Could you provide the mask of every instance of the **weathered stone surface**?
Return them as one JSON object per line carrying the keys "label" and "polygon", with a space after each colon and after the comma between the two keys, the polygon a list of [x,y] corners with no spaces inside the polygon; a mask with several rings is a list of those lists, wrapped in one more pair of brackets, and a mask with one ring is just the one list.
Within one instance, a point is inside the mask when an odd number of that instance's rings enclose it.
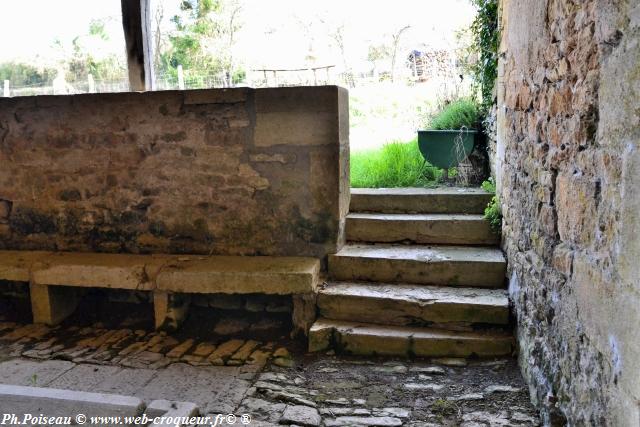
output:
{"label": "weathered stone surface", "polygon": [[640,331],[634,326],[640,322],[638,285],[640,274],[639,214],[640,180],[637,100],[640,96],[639,8],[637,2],[555,1],[526,2],[512,0],[504,3],[497,109],[497,152],[503,214],[503,244],[509,260],[510,289],[518,321],[521,365],[536,403],[542,410],[544,424],[572,425],[593,424],[630,425],[640,423],[637,403],[640,399]]}
{"label": "weathered stone surface", "polygon": [[[350,354],[407,356],[411,355],[429,357],[447,356],[466,357],[473,355],[484,357],[506,355],[511,354],[513,347],[513,338],[510,334],[504,333],[457,332],[422,328],[413,328],[401,326],[387,326],[332,320],[320,318],[312,328],[310,332],[310,351],[322,350],[324,345],[334,343],[338,349]],[[332,332],[331,339],[327,340],[328,329]],[[315,333],[322,335],[318,340],[314,338]]]}
{"label": "weathered stone surface", "polygon": [[320,265],[319,260],[311,258],[295,257],[227,257],[223,256],[207,257],[192,257],[182,257],[164,266],[157,278],[157,285],[158,289],[176,292],[205,293],[252,293],[285,294],[306,293],[313,292],[317,284]]}
{"label": "weathered stone surface", "polygon": [[410,325],[437,323],[443,325],[459,322],[468,324],[481,323],[506,325],[509,320],[509,304],[506,291],[494,289],[438,287],[397,284],[378,284],[337,282],[331,283],[318,293],[318,307],[322,316],[331,319],[356,321],[381,324]]}
{"label": "weathered stone surface", "polygon": [[79,300],[77,292],[74,288],[50,286],[33,283],[30,284],[30,296],[33,319],[34,323],[43,323],[47,325],[57,325],[63,320],[75,311]]}
{"label": "weathered stone surface", "polygon": [[455,286],[503,287],[506,264],[503,254],[499,249],[482,247],[442,246],[431,247],[383,244],[376,245],[350,244],[334,255],[329,255],[329,273],[335,280],[357,280],[381,282],[399,282]]}
{"label": "weathered stone surface", "polygon": [[304,426],[315,427],[320,425],[321,421],[321,417],[319,414],[317,409],[311,407],[299,405],[287,405],[280,420],[280,424],[294,424]]}
{"label": "weathered stone surface", "polygon": [[146,400],[161,399],[193,402],[201,408],[207,408],[209,403],[216,402],[218,409],[227,409],[224,413],[228,413],[238,406],[249,388],[250,383],[239,378],[238,367],[195,367],[180,363],[175,363],[162,370],[158,370],[152,380],[135,394]]}
{"label": "weathered stone surface", "polygon": [[[348,107],[346,90],[334,87],[260,89],[226,89],[99,94],[0,99],[1,162],[0,221],[3,228],[0,249],[33,249],[87,252],[178,253],[234,255],[288,255],[322,257],[337,250],[348,202],[348,166],[348,143]],[[336,164],[336,168],[313,168],[314,180],[308,179],[311,164]],[[282,157],[287,163],[250,160]]]}
{"label": "weathered stone surface", "polygon": [[389,214],[367,213],[350,213],[346,219],[346,237],[348,241],[371,242],[386,242],[390,243],[408,241],[423,244],[452,244],[475,245],[491,245],[499,242],[499,236],[491,230],[488,222],[483,215],[459,214]]}
{"label": "weathered stone surface", "polygon": [[194,341],[193,339],[187,339],[169,351],[166,356],[170,358],[175,358],[177,359],[181,357],[186,353],[193,347]]}
{"label": "weathered stone surface", "polygon": [[434,214],[438,213],[453,214],[482,214],[492,196],[483,190],[472,188],[439,188],[435,189],[413,188],[395,188],[393,189],[352,189],[350,211],[355,212],[398,213],[417,213]]}
{"label": "weathered stone surface", "polygon": [[308,350],[311,352],[323,351],[329,349],[333,343],[333,334],[335,329],[333,324],[329,322],[316,321],[311,327],[309,331],[308,342]]}
{"label": "weathered stone surface", "polygon": [[222,365],[244,344],[244,340],[237,339],[233,339],[223,343],[219,345],[216,349],[208,358],[211,363],[218,366]]}
{"label": "weathered stone surface", "polygon": [[221,335],[234,335],[246,330],[250,326],[249,322],[243,319],[229,318],[223,318],[218,321],[213,329],[214,333]]}
{"label": "weathered stone surface", "polygon": [[271,402],[261,399],[251,397],[247,397],[242,402],[242,404],[238,411],[240,413],[252,415],[252,421],[255,419],[269,421],[276,424],[280,419],[282,413],[287,405],[283,403],[277,403]]}
{"label": "weathered stone surface", "polygon": [[109,416],[116,417],[133,416],[141,414],[144,407],[143,402],[138,398],[129,396],[113,395],[36,387],[30,387],[0,384],[0,409],[3,413],[24,414],[32,414],[33,408],[37,405],[39,412],[51,417],[69,417],[73,420],[73,414],[84,414],[88,416]]}
{"label": "weathered stone surface", "polygon": [[310,328],[317,316],[317,310],[316,303],[317,297],[315,293],[293,295],[293,305],[292,320],[294,327],[292,334],[296,335],[296,334],[300,333],[307,336]]}
{"label": "weathered stone surface", "polygon": [[155,290],[153,293],[154,321],[156,329],[161,329],[167,331],[176,331],[182,324],[186,320],[190,303],[190,295],[182,294],[174,294],[160,290]]}
{"label": "weathered stone surface", "polygon": [[243,363],[252,353],[254,349],[260,345],[260,342],[252,340],[248,340],[232,355],[231,360],[237,361]]}
{"label": "weathered stone surface", "polygon": [[124,289],[149,290],[154,287],[152,281],[162,266],[170,258],[159,256],[142,256],[127,254],[66,253],[49,253],[37,258],[31,269],[33,280],[37,284],[89,287],[103,287]]}
{"label": "weathered stone surface", "polygon": [[249,90],[246,88],[234,88],[230,89],[223,89],[214,91],[208,90],[192,90],[184,91],[184,105],[190,105],[217,104],[224,104],[243,103],[246,101]]}
{"label": "weathered stone surface", "polygon": [[29,282],[31,267],[34,262],[46,254],[45,252],[34,251],[30,252],[14,251],[3,251],[0,257],[0,280],[12,281]]}
{"label": "weathered stone surface", "polygon": [[34,387],[43,387],[48,385],[63,374],[73,369],[75,365],[71,362],[58,360],[52,361],[37,362],[15,359],[2,362],[0,362],[0,378],[3,378],[1,383]]}
{"label": "weathered stone surface", "polygon": [[368,426],[389,427],[399,426],[403,425],[402,419],[391,417],[372,417],[345,416],[332,419],[325,419],[324,423],[327,427],[346,426]]}

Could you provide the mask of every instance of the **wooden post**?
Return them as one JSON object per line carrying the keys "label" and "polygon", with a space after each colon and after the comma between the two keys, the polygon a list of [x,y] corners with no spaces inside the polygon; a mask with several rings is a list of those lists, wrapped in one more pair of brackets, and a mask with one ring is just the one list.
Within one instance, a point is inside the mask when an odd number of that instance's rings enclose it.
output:
{"label": "wooden post", "polygon": [[121,0],[122,20],[126,44],[128,68],[130,90],[137,91],[154,90],[154,75],[151,47],[150,34],[150,22],[149,18],[150,10],[150,0]]}
{"label": "wooden post", "polygon": [[178,86],[180,90],[184,90],[185,88],[184,77],[182,64],[177,66],[178,80]]}
{"label": "wooden post", "polygon": [[10,95],[10,81],[8,80],[4,80],[3,96],[5,97],[9,97]]}
{"label": "wooden post", "polygon": [[89,93],[96,93],[95,82],[94,78],[92,74],[88,74],[88,88]]}

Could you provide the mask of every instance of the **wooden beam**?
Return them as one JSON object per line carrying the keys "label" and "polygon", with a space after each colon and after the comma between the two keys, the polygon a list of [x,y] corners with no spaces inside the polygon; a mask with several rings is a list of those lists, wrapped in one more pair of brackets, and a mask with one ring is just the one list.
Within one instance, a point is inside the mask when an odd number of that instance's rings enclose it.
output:
{"label": "wooden beam", "polygon": [[128,69],[130,88],[133,91],[154,90],[154,75],[150,36],[150,22],[149,17],[151,0],[121,0],[122,18],[123,27],[125,38],[127,54]]}

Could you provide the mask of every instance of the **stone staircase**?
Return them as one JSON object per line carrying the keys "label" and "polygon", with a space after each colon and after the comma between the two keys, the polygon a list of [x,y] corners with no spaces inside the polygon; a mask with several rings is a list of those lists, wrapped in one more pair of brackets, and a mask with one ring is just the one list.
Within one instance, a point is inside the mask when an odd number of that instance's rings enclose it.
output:
{"label": "stone staircase", "polygon": [[499,238],[492,232],[481,214],[492,196],[480,189],[353,189],[350,210],[346,223],[347,243],[339,253],[329,256],[329,281],[320,289],[317,303],[320,316],[309,332],[309,351],[332,349],[350,354],[438,357],[483,357],[511,355],[514,342],[509,326],[509,304],[504,280],[506,261],[498,246]]}

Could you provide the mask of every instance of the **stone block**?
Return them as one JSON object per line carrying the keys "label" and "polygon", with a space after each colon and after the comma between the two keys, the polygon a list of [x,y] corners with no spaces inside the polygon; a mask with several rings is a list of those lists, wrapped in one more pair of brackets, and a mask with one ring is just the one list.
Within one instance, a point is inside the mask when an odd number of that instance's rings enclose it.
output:
{"label": "stone block", "polygon": [[306,293],[314,291],[317,284],[320,265],[317,259],[297,257],[234,257],[215,256],[211,257],[184,257],[177,261],[167,264],[157,276],[157,286],[159,290],[178,292],[201,293],[220,293],[239,294],[244,293],[289,294]]}
{"label": "stone block", "polygon": [[[141,415],[145,405],[140,398],[125,396],[44,388],[17,386],[0,384],[0,409],[1,413],[21,414],[43,414],[54,417],[69,417],[74,421],[76,415],[81,414],[88,416],[109,416],[120,417]],[[34,413],[34,408],[39,409]]]}
{"label": "stone block", "polygon": [[350,212],[403,213],[408,214],[413,213],[436,214],[440,213],[461,214],[482,214],[484,209],[491,199],[492,195],[483,190],[470,188],[445,188],[431,189],[409,188],[399,188],[395,189],[351,189],[351,199]]}
{"label": "stone block", "polygon": [[329,284],[318,293],[318,308],[321,316],[331,319],[391,325],[403,325],[410,326],[438,324],[445,329],[449,323],[453,328],[457,324],[465,325],[482,324],[507,325],[509,321],[509,302],[505,291],[500,289],[485,289],[420,286],[402,284],[360,283],[337,282]]}
{"label": "stone block", "polygon": [[420,246],[379,244],[375,245],[349,244],[336,254],[329,256],[329,274],[334,280],[354,281],[398,282],[469,287],[485,287],[494,288],[503,286],[505,273],[505,258],[499,249],[483,247],[445,246]]}
{"label": "stone block", "polygon": [[224,104],[242,103],[246,102],[249,91],[247,88],[233,88],[231,89],[221,89],[213,90],[209,89],[184,91],[184,105]]}
{"label": "stone block", "polygon": [[317,316],[316,297],[316,293],[309,293],[307,294],[297,294],[292,296],[293,300],[293,304],[292,321],[294,328],[291,335],[303,334],[306,337],[311,326],[315,321]]}
{"label": "stone block", "polygon": [[170,258],[159,256],[140,256],[128,254],[69,253],[50,253],[40,256],[32,266],[33,279],[37,284],[56,285],[63,285],[81,287],[99,287],[138,290],[151,290],[155,287],[152,279]]}
{"label": "stone block", "polygon": [[30,287],[30,296],[33,319],[34,323],[43,323],[49,325],[57,325],[74,312],[77,307],[79,300],[78,290],[72,288],[56,286],[49,286],[31,282]]}
{"label": "stone block", "polygon": [[258,113],[256,117],[256,125],[254,131],[254,143],[256,147],[266,147],[284,145],[290,146],[325,145],[333,144],[338,146],[338,126],[335,114],[318,112],[270,112],[266,113]]}
{"label": "stone block", "polygon": [[513,350],[514,340],[510,333],[493,332],[489,333],[473,332],[457,332],[435,329],[388,326],[325,319],[321,317],[312,328],[310,334],[310,351],[317,351],[323,349],[324,342],[328,334],[327,329],[332,328],[333,340],[337,350],[350,354],[369,355],[436,357],[446,356],[461,357],[477,356],[484,357],[510,355]]}
{"label": "stone block", "polygon": [[190,295],[177,295],[170,292],[159,290],[155,290],[153,294],[154,315],[155,329],[174,331],[178,329],[187,318],[190,302]]}
{"label": "stone block", "polygon": [[46,252],[36,251],[32,252],[22,251],[0,251],[0,280],[28,282],[30,281],[30,275],[31,267],[36,260],[40,259],[47,254]]}
{"label": "stone block", "polygon": [[303,426],[314,427],[319,426],[321,421],[321,417],[316,408],[300,405],[287,405],[280,420],[281,424],[291,424]]}
{"label": "stone block", "polygon": [[[145,412],[150,418],[160,417],[160,422],[151,424],[152,427],[176,427],[176,422],[169,423],[169,421],[183,420],[199,415],[199,409],[197,405],[191,402],[176,402],[163,399],[154,400],[147,405]],[[188,424],[180,424],[180,426],[186,425]]]}
{"label": "stone block", "polygon": [[350,213],[346,219],[346,237],[347,241],[372,242],[411,242],[423,244],[451,244],[474,245],[493,245],[499,242],[499,236],[492,232],[488,222],[483,215],[459,214],[387,214],[365,213]]}

